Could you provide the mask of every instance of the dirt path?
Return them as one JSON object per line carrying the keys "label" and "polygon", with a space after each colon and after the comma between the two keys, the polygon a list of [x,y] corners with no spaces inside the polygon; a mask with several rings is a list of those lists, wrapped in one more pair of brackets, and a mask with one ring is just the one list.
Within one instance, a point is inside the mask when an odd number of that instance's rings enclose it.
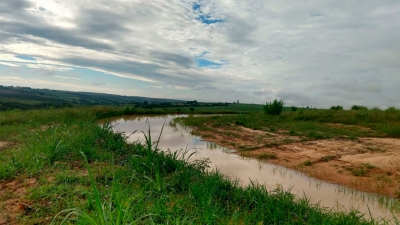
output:
{"label": "dirt path", "polygon": [[194,128],[194,133],[203,137],[204,140],[214,142],[223,146],[237,150],[237,154],[247,157],[256,158],[294,169],[302,171],[308,175],[319,179],[341,184],[364,191],[382,194],[393,197],[400,198],[400,139],[388,138],[360,138],[356,140],[351,140],[342,138],[308,141],[304,141],[303,137],[291,136],[287,131],[278,131],[274,133],[261,131],[238,126],[229,126],[210,129],[206,131],[200,131]]}

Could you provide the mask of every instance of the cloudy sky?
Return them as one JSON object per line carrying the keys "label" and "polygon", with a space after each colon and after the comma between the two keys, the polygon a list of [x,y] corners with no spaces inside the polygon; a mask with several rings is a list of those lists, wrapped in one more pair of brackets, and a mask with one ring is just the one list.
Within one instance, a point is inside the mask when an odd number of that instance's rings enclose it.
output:
{"label": "cloudy sky", "polygon": [[323,1],[299,0],[262,1],[258,0],[67,0],[0,0],[0,84],[66,90],[74,90],[113,93],[117,94],[205,101],[228,102],[237,101],[255,103],[264,103],[275,98],[285,100],[288,105],[323,107],[340,104],[348,107],[354,104],[384,107],[391,106],[400,107],[400,0],[327,0]]}

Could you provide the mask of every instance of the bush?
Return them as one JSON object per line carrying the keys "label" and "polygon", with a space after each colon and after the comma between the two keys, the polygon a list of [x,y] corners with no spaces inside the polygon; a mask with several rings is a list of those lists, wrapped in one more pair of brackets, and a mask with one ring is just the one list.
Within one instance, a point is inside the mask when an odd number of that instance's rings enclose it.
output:
{"label": "bush", "polygon": [[364,106],[360,105],[354,105],[350,108],[353,110],[368,110],[368,108]]}
{"label": "bush", "polygon": [[343,110],[343,106],[338,105],[336,106],[331,106],[331,108],[329,109],[334,110]]}
{"label": "bush", "polygon": [[264,105],[264,112],[270,115],[280,115],[282,111],[284,104],[283,100],[279,100],[279,101],[275,99],[273,102],[266,102],[266,105]]}
{"label": "bush", "polygon": [[297,111],[297,107],[295,106],[291,106],[291,111],[294,111],[292,112]]}

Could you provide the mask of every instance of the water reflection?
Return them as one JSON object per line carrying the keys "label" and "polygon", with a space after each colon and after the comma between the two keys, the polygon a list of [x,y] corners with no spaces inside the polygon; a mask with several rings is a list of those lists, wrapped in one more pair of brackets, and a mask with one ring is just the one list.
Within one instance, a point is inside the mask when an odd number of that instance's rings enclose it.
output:
{"label": "water reflection", "polygon": [[279,188],[288,190],[300,197],[305,196],[313,202],[325,207],[333,208],[344,211],[352,209],[358,209],[362,214],[370,215],[369,210],[375,218],[379,218],[383,217],[392,218],[394,214],[390,211],[397,212],[400,207],[399,202],[395,199],[378,195],[363,192],[343,186],[311,178],[300,172],[280,166],[262,162],[255,159],[247,158],[242,157],[236,154],[232,154],[233,150],[222,147],[214,143],[203,141],[200,137],[191,135],[189,127],[182,126],[178,123],[174,122],[173,118],[185,116],[183,115],[169,115],[165,116],[128,116],[116,118],[111,121],[116,131],[123,132],[129,136],[128,142],[140,141],[144,141],[144,136],[142,132],[148,134],[150,124],[150,133],[152,140],[158,140],[160,138],[159,146],[164,149],[168,149],[172,151],[185,149],[195,153],[191,160],[208,158],[210,162],[210,168],[213,169],[217,168],[220,172],[225,174],[234,179],[238,179],[242,185],[247,185],[255,181],[264,185],[272,190]]}

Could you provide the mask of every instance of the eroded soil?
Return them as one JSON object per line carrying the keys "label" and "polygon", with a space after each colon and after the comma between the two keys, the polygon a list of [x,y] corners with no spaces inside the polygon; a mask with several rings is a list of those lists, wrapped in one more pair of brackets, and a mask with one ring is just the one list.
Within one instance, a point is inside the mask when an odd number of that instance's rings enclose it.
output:
{"label": "eroded soil", "polygon": [[[341,184],[364,191],[382,194],[393,197],[400,198],[400,139],[390,138],[359,138],[355,140],[340,138],[307,141],[307,139],[299,136],[291,136],[289,132],[283,130],[279,130],[275,132],[266,132],[233,125],[226,127],[207,127],[211,129],[202,130],[194,129],[194,133],[203,137],[204,140],[217,143],[223,146],[237,150],[236,153],[242,156],[256,158],[294,169],[302,171],[308,175],[319,179]],[[348,126],[342,125],[332,124],[332,126]],[[360,127],[356,129],[369,129]]]}
{"label": "eroded soil", "polygon": [[7,224],[18,224],[18,216],[22,215],[22,214],[31,212],[33,209],[30,202],[25,198],[28,189],[35,186],[37,184],[37,180],[34,177],[29,179],[6,181],[0,182],[0,225]]}

